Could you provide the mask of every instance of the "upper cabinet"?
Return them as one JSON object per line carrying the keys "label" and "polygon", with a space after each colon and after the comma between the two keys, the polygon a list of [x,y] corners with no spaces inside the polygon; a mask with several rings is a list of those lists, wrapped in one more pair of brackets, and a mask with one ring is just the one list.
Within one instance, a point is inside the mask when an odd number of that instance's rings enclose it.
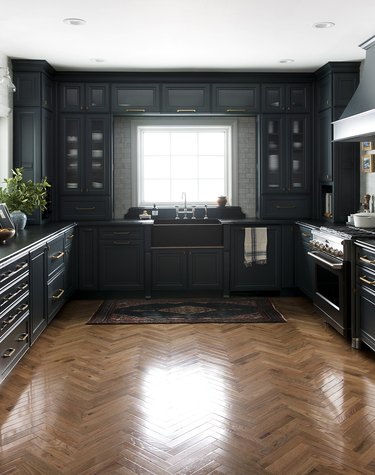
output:
{"label": "upper cabinet", "polygon": [[160,112],[160,103],[159,84],[147,84],[143,85],[135,84],[112,84],[112,112],[124,114],[151,113]]}
{"label": "upper cabinet", "polygon": [[309,84],[264,84],[262,87],[262,111],[265,112],[275,113],[279,112],[292,113],[308,113],[311,109],[311,93]]}
{"label": "upper cabinet", "polygon": [[60,86],[60,112],[85,112],[104,113],[109,112],[110,108],[109,95],[109,84],[92,83],[62,83]]}
{"label": "upper cabinet", "polygon": [[16,87],[16,91],[14,97],[14,107],[42,107],[52,111],[54,105],[53,94],[54,89],[53,86],[53,82],[45,74],[38,72],[20,72],[16,71],[14,74],[14,80]]}
{"label": "upper cabinet", "polygon": [[260,106],[260,88],[259,84],[223,84],[217,85],[213,84],[213,99],[212,110],[213,112],[237,114],[247,114],[259,112]]}
{"label": "upper cabinet", "polygon": [[210,84],[164,84],[162,87],[162,112],[185,114],[210,112]]}

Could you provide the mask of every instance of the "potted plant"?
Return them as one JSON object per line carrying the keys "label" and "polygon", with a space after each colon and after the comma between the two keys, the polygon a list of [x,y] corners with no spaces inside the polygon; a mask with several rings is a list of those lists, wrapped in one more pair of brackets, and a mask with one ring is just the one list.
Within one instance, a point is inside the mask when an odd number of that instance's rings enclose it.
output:
{"label": "potted plant", "polygon": [[13,221],[17,230],[24,229],[27,221],[27,215],[31,214],[37,209],[43,212],[46,208],[47,202],[47,189],[51,186],[45,177],[41,182],[36,183],[31,180],[25,181],[23,177],[23,168],[16,168],[12,171],[13,177],[4,179],[5,187],[0,189],[0,201],[6,204],[10,212]]}

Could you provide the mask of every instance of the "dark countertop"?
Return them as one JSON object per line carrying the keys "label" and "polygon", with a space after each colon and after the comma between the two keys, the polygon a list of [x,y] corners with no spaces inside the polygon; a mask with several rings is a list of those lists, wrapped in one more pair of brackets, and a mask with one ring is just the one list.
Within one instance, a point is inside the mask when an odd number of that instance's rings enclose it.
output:
{"label": "dark countertop", "polygon": [[23,251],[29,250],[41,243],[48,237],[69,228],[73,223],[55,223],[51,224],[33,225],[28,226],[23,230],[21,231],[15,236],[3,244],[0,244],[0,263],[4,260],[9,258],[13,255]]}
{"label": "dark countertop", "polygon": [[362,240],[362,238],[358,238],[354,241],[357,245],[361,246],[365,246],[375,251],[375,238],[373,238]]}

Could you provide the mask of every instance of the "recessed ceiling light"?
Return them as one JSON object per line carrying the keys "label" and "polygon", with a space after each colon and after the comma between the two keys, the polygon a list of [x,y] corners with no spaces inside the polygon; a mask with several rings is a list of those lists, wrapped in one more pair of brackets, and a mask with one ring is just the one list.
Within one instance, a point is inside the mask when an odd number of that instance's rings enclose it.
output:
{"label": "recessed ceiling light", "polygon": [[102,63],[106,61],[102,58],[90,58],[90,61],[93,62],[98,63]]}
{"label": "recessed ceiling light", "polygon": [[292,63],[296,60],[289,58],[284,58],[286,59],[282,59],[278,62],[285,64],[290,63]]}
{"label": "recessed ceiling light", "polygon": [[331,28],[335,26],[335,23],[331,22],[318,22],[312,25],[315,26],[313,27],[320,29]]}
{"label": "recessed ceiling light", "polygon": [[86,22],[84,19],[74,18],[66,18],[62,21],[66,24],[72,26],[81,26],[86,24]]}

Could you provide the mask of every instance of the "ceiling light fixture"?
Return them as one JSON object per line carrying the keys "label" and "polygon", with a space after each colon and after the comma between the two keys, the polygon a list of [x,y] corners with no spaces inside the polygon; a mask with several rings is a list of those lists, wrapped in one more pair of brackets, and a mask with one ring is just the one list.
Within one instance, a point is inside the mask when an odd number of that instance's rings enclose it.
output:
{"label": "ceiling light fixture", "polygon": [[102,58],[90,58],[90,61],[96,63],[102,63],[106,61]]}
{"label": "ceiling light fixture", "polygon": [[296,60],[289,58],[284,58],[286,59],[281,59],[279,62],[283,64],[293,63]]}
{"label": "ceiling light fixture", "polygon": [[10,75],[9,68],[7,67],[0,67],[0,84],[5,84],[7,83],[8,88],[12,90],[12,92],[16,92],[16,87],[14,84]]}
{"label": "ceiling light fixture", "polygon": [[62,21],[66,24],[72,26],[82,26],[86,24],[86,20],[77,18],[66,18]]}
{"label": "ceiling light fixture", "polygon": [[315,28],[322,29],[331,28],[335,26],[335,23],[331,22],[316,22],[318,23],[314,23],[313,25]]}

